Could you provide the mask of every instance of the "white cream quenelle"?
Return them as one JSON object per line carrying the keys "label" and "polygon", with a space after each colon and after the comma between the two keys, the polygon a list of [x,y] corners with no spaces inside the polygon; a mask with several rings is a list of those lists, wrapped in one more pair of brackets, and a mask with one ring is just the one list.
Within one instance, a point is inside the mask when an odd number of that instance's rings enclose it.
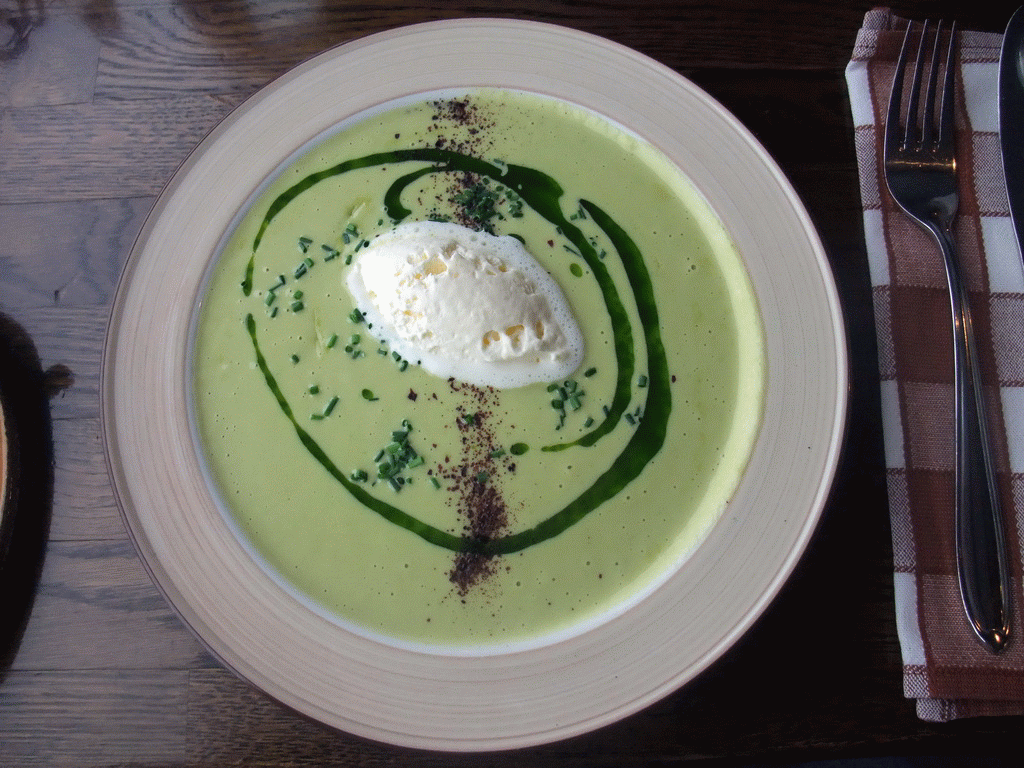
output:
{"label": "white cream quenelle", "polygon": [[583,336],[559,285],[516,238],[479,232],[453,223],[414,222],[400,224],[362,249],[347,274],[346,283],[374,333],[407,360],[442,378],[452,378],[479,386],[511,388],[568,378],[579,366],[583,357]]}

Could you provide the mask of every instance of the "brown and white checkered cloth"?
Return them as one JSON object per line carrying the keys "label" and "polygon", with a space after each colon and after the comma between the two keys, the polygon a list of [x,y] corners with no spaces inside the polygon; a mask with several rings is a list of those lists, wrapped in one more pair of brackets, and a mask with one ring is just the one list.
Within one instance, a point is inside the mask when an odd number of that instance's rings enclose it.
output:
{"label": "brown and white checkered cloth", "polygon": [[1024,538],[1024,269],[1008,212],[998,136],[997,98],[998,60],[1002,38],[997,33],[959,32],[959,76],[956,106],[957,156],[961,202],[955,234],[970,294],[988,405],[1011,561],[1013,638],[1001,656],[993,655],[975,639],[964,617],[955,570],[953,513],[954,475],[951,314],[941,258],[932,239],[897,208],[886,190],[881,168],[881,139],[892,78],[907,22],[878,8],[866,16],[846,72],[853,118],[878,340],[886,466],[894,550],[896,614],[903,659],[905,696],[917,700],[918,716],[927,721],[944,721],[962,717],[1024,713],[1024,604],[1021,597],[1022,545]]}

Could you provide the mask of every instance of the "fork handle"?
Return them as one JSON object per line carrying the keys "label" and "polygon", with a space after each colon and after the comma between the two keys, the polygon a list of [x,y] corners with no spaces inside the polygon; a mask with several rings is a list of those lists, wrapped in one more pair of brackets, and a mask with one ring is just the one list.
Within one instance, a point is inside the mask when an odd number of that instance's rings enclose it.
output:
{"label": "fork handle", "polygon": [[967,617],[977,637],[993,652],[999,652],[1006,646],[1010,633],[1010,606],[1008,568],[1000,502],[989,440],[978,356],[966,288],[954,250],[952,232],[947,228],[932,226],[932,230],[942,250],[949,287],[953,325],[956,471],[955,512],[957,568],[962,599]]}

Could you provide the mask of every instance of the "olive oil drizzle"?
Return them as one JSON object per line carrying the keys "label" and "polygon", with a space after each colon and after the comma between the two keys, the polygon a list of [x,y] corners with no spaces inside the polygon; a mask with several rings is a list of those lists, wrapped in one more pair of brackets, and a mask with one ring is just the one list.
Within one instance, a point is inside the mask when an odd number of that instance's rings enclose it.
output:
{"label": "olive oil drizzle", "polygon": [[[662,447],[671,410],[670,379],[651,280],[640,252],[626,232],[593,202],[581,201],[582,206],[607,237],[621,259],[640,317],[649,366],[644,414],[621,454],[601,476],[577,498],[533,528],[488,540],[457,536],[434,527],[376,497],[349,479],[304,428],[300,425],[260,349],[255,318],[251,313],[244,320],[256,354],[256,363],[284,415],[290,420],[302,445],[356,500],[385,519],[437,546],[457,552],[476,552],[487,555],[509,554],[520,551],[562,533],[634,480]],[[558,451],[574,446],[591,446],[617,426],[632,401],[635,366],[633,329],[614,283],[601,257],[579,228],[563,216],[560,201],[565,193],[555,179],[537,170],[513,164],[499,166],[451,150],[424,148],[377,153],[345,161],[311,174],[282,192],[270,205],[255,237],[242,284],[243,295],[251,295],[256,253],[264,235],[274,218],[301,194],[323,180],[354,170],[381,165],[419,161],[431,164],[397,179],[385,193],[385,213],[397,224],[412,213],[401,202],[402,190],[419,178],[432,173],[455,171],[485,176],[514,191],[523,201],[555,227],[576,247],[597,282],[610,317],[618,369],[614,394],[604,418],[595,428],[573,441],[545,446],[541,450]]]}

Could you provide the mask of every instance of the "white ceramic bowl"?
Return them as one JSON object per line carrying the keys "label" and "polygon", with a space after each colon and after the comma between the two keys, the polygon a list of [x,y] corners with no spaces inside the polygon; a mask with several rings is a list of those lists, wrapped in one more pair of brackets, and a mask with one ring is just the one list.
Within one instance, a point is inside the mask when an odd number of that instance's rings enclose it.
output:
{"label": "white ceramic bowl", "polygon": [[[400,28],[345,44],[313,58],[261,90],[224,120],[185,162],[156,203],[125,269],[113,307],[103,366],[103,424],[111,475],[128,528],[157,585],[185,621],[226,666],[286,705],[336,728],[376,740],[421,748],[460,751],[504,749],[549,742],[595,729],[639,710],[695,678],[736,641],[770,603],[796,564],[819,519],[835,470],[846,415],[847,365],[841,312],[826,257],[805,211],[783,174],[747,130],[704,92],[670,69],[625,47],[570,29],[538,23],[498,20],[462,20]],[[300,147],[352,114],[409,94],[472,86],[505,87],[555,96],[606,115],[658,147],[683,169],[727,227],[747,265],[764,320],[768,369],[764,422],[747,471],[728,509],[700,547],[655,593],[601,625],[558,642],[514,653],[439,655],[404,649],[355,635],[301,603],[255,562],[218,512],[189,430],[186,349],[202,277],[226,227],[259,183]]]}

